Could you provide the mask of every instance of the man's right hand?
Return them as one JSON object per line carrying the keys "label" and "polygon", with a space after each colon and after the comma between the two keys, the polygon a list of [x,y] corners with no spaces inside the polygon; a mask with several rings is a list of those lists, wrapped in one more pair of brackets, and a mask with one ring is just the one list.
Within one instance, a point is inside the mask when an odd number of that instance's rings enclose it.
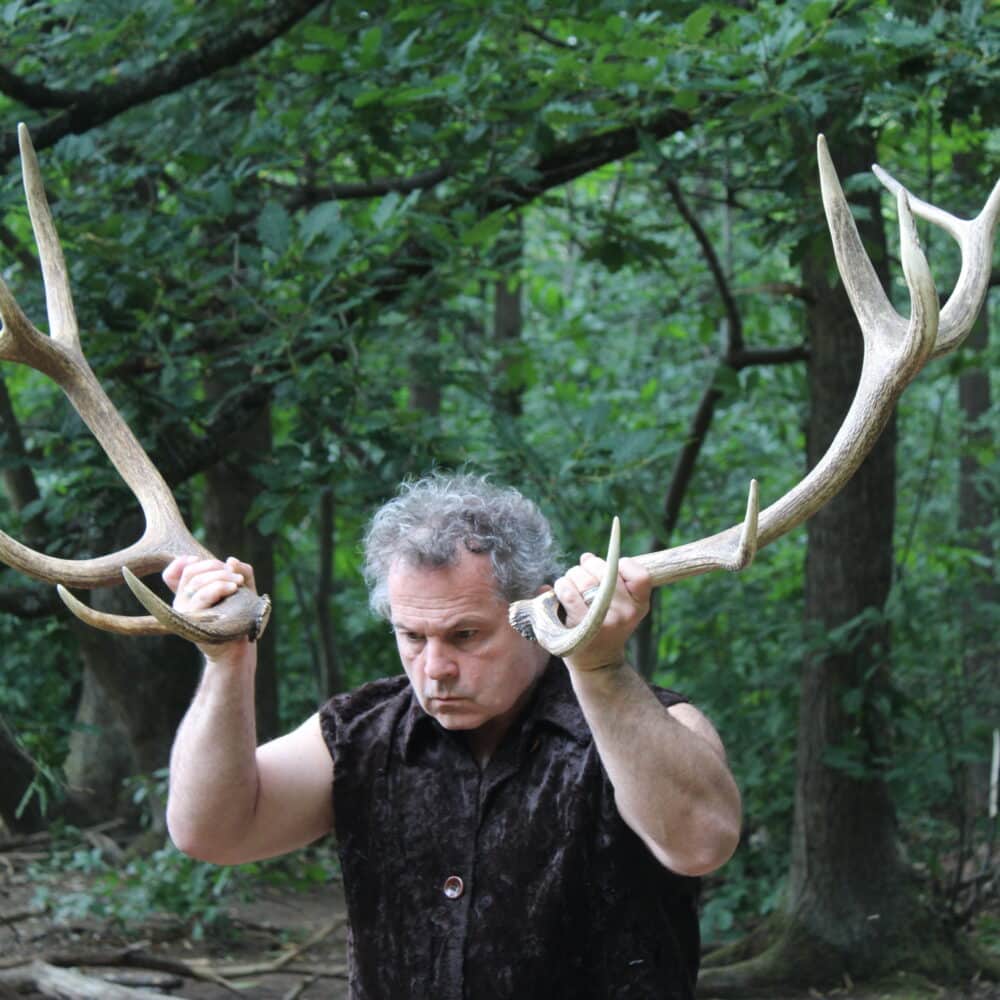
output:
{"label": "man's right hand", "polygon": [[[246,586],[255,591],[253,567],[231,556],[225,562],[188,555],[176,558],[163,570],[162,579],[175,595],[173,606],[179,613],[202,610],[213,606],[232,594],[241,586]],[[217,662],[243,659],[249,644],[248,640],[241,639],[225,644],[198,645],[207,659]]]}

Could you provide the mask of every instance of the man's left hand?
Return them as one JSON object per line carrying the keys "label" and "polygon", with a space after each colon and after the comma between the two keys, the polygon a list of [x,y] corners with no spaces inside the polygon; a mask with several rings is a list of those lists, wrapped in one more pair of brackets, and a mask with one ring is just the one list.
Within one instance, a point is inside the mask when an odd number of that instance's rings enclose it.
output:
{"label": "man's left hand", "polygon": [[[625,647],[630,637],[649,610],[652,585],[648,571],[636,559],[622,558],[619,563],[617,585],[602,628],[588,644],[564,659],[572,670],[587,671],[620,666],[625,662]],[[557,598],[567,613],[567,624],[573,626],[583,619],[588,607],[583,594],[599,584],[606,568],[606,561],[591,553],[583,553],[579,563],[556,581],[554,587]]]}

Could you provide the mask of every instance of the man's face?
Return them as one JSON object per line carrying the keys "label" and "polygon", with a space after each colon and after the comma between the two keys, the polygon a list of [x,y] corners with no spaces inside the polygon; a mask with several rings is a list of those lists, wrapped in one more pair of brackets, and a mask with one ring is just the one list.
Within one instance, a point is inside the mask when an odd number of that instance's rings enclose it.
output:
{"label": "man's face", "polygon": [[508,623],[507,604],[497,593],[489,556],[464,551],[456,565],[439,568],[412,567],[398,561],[387,578],[391,618],[402,663],[422,708],[448,730],[476,730],[489,754],[524,704],[549,655],[544,650],[520,636]]}

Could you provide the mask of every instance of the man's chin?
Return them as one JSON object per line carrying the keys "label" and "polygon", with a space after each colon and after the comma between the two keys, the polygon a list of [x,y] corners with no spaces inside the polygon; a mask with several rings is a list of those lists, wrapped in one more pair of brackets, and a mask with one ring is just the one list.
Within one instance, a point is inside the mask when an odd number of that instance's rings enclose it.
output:
{"label": "man's chin", "polygon": [[484,721],[479,715],[474,713],[446,712],[435,712],[434,717],[443,728],[453,731],[463,731],[476,729],[483,725]]}
{"label": "man's chin", "polygon": [[479,723],[452,715],[434,714],[434,717],[441,727],[449,731],[466,731],[478,728]]}
{"label": "man's chin", "polygon": [[429,705],[424,706],[425,710],[444,728],[452,731],[462,731],[476,729],[483,725],[485,721],[480,711],[468,703],[451,702],[432,699]]}

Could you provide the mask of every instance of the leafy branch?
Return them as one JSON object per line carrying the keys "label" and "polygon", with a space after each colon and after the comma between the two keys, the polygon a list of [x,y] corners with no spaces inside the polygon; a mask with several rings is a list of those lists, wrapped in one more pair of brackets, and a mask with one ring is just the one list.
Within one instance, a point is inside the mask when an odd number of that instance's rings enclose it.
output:
{"label": "leafy branch", "polygon": [[[50,107],[63,108],[59,113],[32,127],[33,141],[37,151],[51,146],[66,135],[84,133],[111,120],[125,111],[186,87],[251,57],[288,31],[326,0],[289,0],[284,3],[275,3],[268,13],[246,26],[225,25],[190,51],[161,62],[146,72],[124,77],[111,84],[99,85],[84,91],[57,91],[20,77],[7,69],[0,71],[0,91],[37,111]],[[0,160],[6,162],[17,154],[17,139],[11,134],[0,141]]]}

